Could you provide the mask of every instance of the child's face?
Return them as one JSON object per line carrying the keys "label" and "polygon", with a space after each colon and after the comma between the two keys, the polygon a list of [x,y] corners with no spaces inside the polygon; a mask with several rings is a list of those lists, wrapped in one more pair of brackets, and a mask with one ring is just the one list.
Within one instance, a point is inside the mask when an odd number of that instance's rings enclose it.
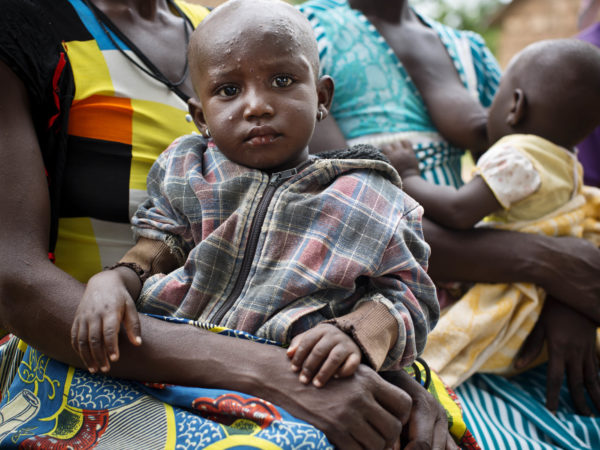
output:
{"label": "child's face", "polygon": [[239,39],[232,38],[232,33],[224,32],[225,38],[216,37],[203,51],[201,61],[191,60],[190,64],[199,64],[194,71],[194,82],[199,102],[190,101],[190,110],[200,130],[207,127],[216,145],[230,160],[249,167],[272,171],[279,171],[294,167],[309,158],[308,143],[312,135],[318,114],[322,80],[317,81],[313,65],[300,46],[291,41],[292,37],[270,32],[258,26],[245,30]]}

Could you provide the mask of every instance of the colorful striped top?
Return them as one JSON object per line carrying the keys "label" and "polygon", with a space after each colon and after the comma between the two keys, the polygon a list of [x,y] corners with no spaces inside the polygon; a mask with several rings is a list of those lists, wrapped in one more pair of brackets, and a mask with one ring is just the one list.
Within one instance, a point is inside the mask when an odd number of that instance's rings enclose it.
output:
{"label": "colorful striped top", "polygon": [[[82,0],[53,0],[47,3],[36,0],[0,0],[0,27],[5,31],[0,38],[0,59],[22,79],[29,92],[35,124],[49,179],[53,222],[50,251],[55,251],[57,265],[81,281],[117,261],[133,243],[129,219],[146,195],[146,177],[157,156],[178,136],[195,131],[194,124],[186,121],[187,103],[163,84],[144,73],[123,55],[122,50],[141,63],[129,47],[113,34],[111,40],[92,12]],[[208,13],[207,8],[178,1],[175,2],[195,27]]]}

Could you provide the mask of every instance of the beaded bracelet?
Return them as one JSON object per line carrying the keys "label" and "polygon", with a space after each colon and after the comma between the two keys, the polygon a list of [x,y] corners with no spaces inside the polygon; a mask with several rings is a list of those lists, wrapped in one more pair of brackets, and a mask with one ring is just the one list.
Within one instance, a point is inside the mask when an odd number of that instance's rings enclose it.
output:
{"label": "beaded bracelet", "polygon": [[119,267],[126,267],[134,271],[140,280],[143,285],[146,279],[151,275],[138,264],[133,262],[118,262],[112,266],[103,268],[106,270],[111,270],[115,269]]}

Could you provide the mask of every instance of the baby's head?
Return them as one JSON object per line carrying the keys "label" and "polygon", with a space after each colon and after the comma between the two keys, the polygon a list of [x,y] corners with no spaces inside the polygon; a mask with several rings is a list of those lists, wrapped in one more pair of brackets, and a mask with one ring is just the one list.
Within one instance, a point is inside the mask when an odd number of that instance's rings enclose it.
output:
{"label": "baby's head", "polygon": [[196,97],[189,101],[190,112],[199,130],[206,136],[210,134],[218,148],[231,160],[243,165],[268,171],[279,171],[294,167],[308,158],[308,144],[314,130],[315,123],[327,115],[333,93],[333,81],[328,77],[319,78],[317,45],[311,26],[304,16],[289,4],[279,0],[230,0],[213,10],[192,34],[189,50],[189,64]]}
{"label": "baby's head", "polygon": [[525,48],[513,58],[502,77],[498,91],[489,112],[488,127],[488,135],[492,143],[506,135],[515,133],[534,134],[567,148],[572,148],[600,124],[600,49],[585,42],[573,39],[557,39],[537,42]]}

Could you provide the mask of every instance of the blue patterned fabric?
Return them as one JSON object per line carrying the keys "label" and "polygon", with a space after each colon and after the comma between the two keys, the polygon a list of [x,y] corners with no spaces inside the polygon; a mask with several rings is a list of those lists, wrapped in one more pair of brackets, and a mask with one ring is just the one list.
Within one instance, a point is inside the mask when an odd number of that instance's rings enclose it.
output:
{"label": "blue patterned fabric", "polygon": [[[333,449],[322,432],[267,401],[240,392],[159,384],[150,385],[97,375],[68,366],[50,358],[30,347],[20,344],[24,353],[15,378],[0,404],[0,447],[100,449],[187,449],[206,448],[213,445],[217,448],[314,449]],[[163,318],[187,325],[194,325],[236,338],[249,339],[268,344],[274,344],[245,333],[208,326],[185,319]],[[8,347],[0,347],[0,360],[6,359],[2,352]]]}

